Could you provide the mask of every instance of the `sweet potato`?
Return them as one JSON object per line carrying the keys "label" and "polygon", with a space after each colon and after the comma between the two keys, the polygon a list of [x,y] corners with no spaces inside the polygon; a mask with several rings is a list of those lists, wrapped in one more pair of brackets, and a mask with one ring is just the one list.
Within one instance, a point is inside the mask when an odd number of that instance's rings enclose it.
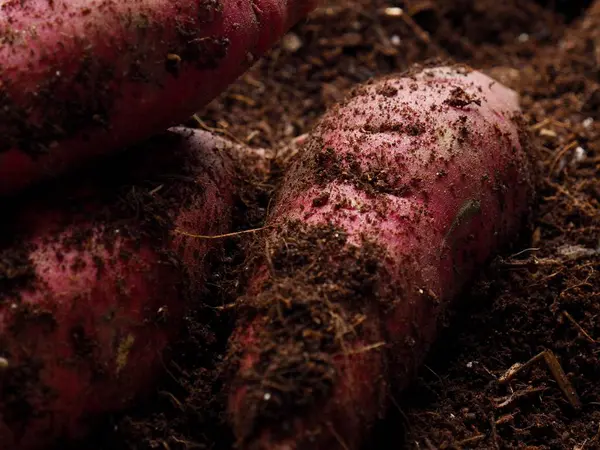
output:
{"label": "sweet potato", "polygon": [[345,102],[331,109],[311,134],[305,148],[295,157],[273,204],[264,237],[257,240],[248,290],[238,303],[238,322],[231,338],[226,368],[232,376],[228,410],[241,449],[358,449],[373,423],[387,409],[390,390],[405,388],[432,343],[448,306],[479,267],[495,252],[514,239],[530,209],[533,190],[529,145],[521,123],[517,94],[486,76],[463,66],[421,69],[375,81],[357,88]]}
{"label": "sweet potato", "polygon": [[0,248],[0,447],[4,450],[46,449],[58,437],[76,438],[85,433],[88,424],[102,413],[116,411],[130,405],[134,398],[148,391],[161,372],[163,351],[182,326],[182,318],[189,301],[200,301],[209,259],[222,240],[194,238],[181,233],[216,235],[229,231],[236,174],[228,143],[207,133],[180,129],[167,133],[96,168],[95,174],[82,173],[58,186],[43,186],[46,196],[37,189],[12,199],[13,205],[3,205]]}
{"label": "sweet potato", "polygon": [[0,134],[0,196],[14,192],[42,178],[58,174],[91,158],[137,142],[184,120],[215,97],[240,75],[291,26],[315,6],[316,0],[8,0],[0,3]]}

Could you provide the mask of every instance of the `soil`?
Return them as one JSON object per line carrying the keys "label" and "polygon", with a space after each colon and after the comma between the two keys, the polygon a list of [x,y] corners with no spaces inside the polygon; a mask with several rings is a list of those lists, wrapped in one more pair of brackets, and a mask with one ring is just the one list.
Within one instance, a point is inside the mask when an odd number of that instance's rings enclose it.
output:
{"label": "soil", "polygon": [[[329,106],[341,100],[352,87],[373,77],[408,69],[411,64],[435,58],[452,59],[485,71],[519,92],[529,131],[535,136],[540,155],[538,197],[530,234],[522,239],[519,254],[504,252],[491,262],[463,295],[413,384],[400,396],[395,396],[389,415],[377,424],[367,449],[600,449],[600,290],[600,185],[598,181],[600,165],[600,3],[588,10],[591,1],[531,0],[406,0],[330,0],[292,31],[275,49],[199,115],[199,125],[260,148],[283,149],[308,130]],[[232,449],[234,440],[224,421],[223,381],[218,370],[233,321],[230,305],[240,292],[239,267],[245,267],[244,240],[238,237],[227,242],[231,256],[214,276],[210,303],[189,314],[185,335],[172,349],[173,359],[155,395],[142,400],[134,410],[100,423],[93,437],[73,448],[89,450],[150,450]],[[273,178],[247,197],[239,215],[239,230],[261,226],[273,188],[287,161],[285,151],[274,165]],[[524,363],[544,351],[544,355],[506,381],[502,378],[515,363]],[[208,322],[213,330],[208,339],[205,326]]]}

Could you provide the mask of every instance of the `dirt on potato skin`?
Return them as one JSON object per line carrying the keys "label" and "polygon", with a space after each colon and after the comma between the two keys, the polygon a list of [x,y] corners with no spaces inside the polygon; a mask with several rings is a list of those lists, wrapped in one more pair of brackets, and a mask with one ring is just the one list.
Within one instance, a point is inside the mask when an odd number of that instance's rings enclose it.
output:
{"label": "dirt on potato skin", "polygon": [[[56,398],[69,399],[69,391],[54,378],[57,371],[80,376],[77,380],[84,387],[105,393],[104,404],[119,404],[108,393],[116,381],[127,387],[129,375],[119,378],[125,371],[135,372],[135,367],[121,371],[129,356],[117,339],[125,329],[123,317],[131,323],[132,335],[148,353],[158,341],[151,338],[163,334],[175,337],[183,310],[179,305],[200,298],[204,290],[202,271],[207,263],[223,256],[214,248],[197,246],[192,258],[177,247],[178,238],[175,231],[187,209],[198,211],[198,205],[204,206],[218,194],[230,199],[229,189],[211,190],[222,178],[232,182],[229,161],[216,159],[210,164],[211,154],[207,151],[202,160],[185,145],[186,136],[167,132],[117,157],[97,165],[95,174],[78,173],[49,185],[34,188],[4,202],[3,210],[8,218],[0,226],[0,349],[3,362],[0,372],[0,448],[13,448],[12,435],[17,440],[22,432],[66,432],[68,421],[54,420]],[[76,306],[65,308],[60,303],[61,299],[52,274],[45,271],[46,261],[54,261],[59,278],[97,277],[98,285],[87,291],[69,286]],[[203,211],[214,218],[206,233],[228,229],[230,205],[225,201],[215,212]],[[158,287],[137,307],[135,290],[125,288],[139,280]],[[114,295],[113,309],[97,310],[89,298],[101,304],[100,284]],[[115,338],[113,347],[104,340],[104,327],[112,327]],[[136,388],[119,393],[117,398],[124,403],[135,394]],[[67,403],[65,417],[76,415],[78,410]],[[161,361],[157,356],[151,363],[159,369]],[[86,423],[78,417],[70,417],[73,423]],[[58,354],[64,366],[54,366]],[[132,278],[133,269],[145,275]],[[88,397],[91,405],[100,395]],[[113,355],[117,373],[113,372]]]}
{"label": "dirt on potato skin", "polygon": [[[379,334],[379,320],[369,322],[368,318],[378,318],[378,309],[389,304],[390,299],[378,293],[379,287],[391,278],[380,261],[384,250],[377,244],[366,239],[359,245],[349,245],[346,231],[330,224],[309,226],[297,220],[287,220],[269,229],[268,235],[253,242],[251,252],[255,257],[257,270],[246,295],[238,298],[236,305],[236,336],[231,339],[223,370],[231,398],[245,414],[238,414],[230,409],[231,422],[240,446],[250,446],[266,430],[281,439],[289,437],[291,425],[295,417],[302,417],[305,428],[297,439],[313,439],[316,435],[320,449],[323,442],[321,426],[314,412],[330,407],[331,397],[343,375],[340,371],[340,356],[352,351],[355,341]],[[365,421],[373,421],[370,412],[362,411],[357,417]],[[257,361],[249,367],[247,362],[249,357]]]}
{"label": "dirt on potato skin", "polygon": [[[412,63],[434,57],[453,58],[485,71],[518,91],[530,130],[538,137],[541,177],[531,236],[525,236],[517,247],[529,250],[515,256],[506,252],[491,263],[463,296],[414,383],[403,393],[396,393],[388,418],[379,423],[367,448],[380,449],[551,449],[600,448],[600,378],[599,263],[600,194],[598,189],[600,140],[598,35],[600,17],[587,14],[591,24],[582,27],[584,2],[443,0],[392,2],[380,0],[330,0],[200,115],[202,123],[254,145],[280,149],[310,128],[326,108],[343,97],[353,86],[376,75],[404,70]],[[232,449],[233,439],[224,419],[223,383],[217,369],[233,324],[227,304],[243,291],[247,262],[244,258],[242,237],[229,242],[231,257],[214,277],[212,305],[202,305],[188,317],[187,335],[170,349],[175,359],[156,394],[123,417],[109,418],[93,438],[73,448],[91,450],[193,449],[197,448]],[[523,363],[545,349],[553,351],[584,406],[578,411],[571,406],[544,364],[537,364],[506,386],[497,380],[513,363]],[[261,226],[276,179],[265,183],[243,206],[238,226],[243,229]],[[385,13],[385,7],[405,7],[414,23]],[[203,338],[205,322],[215,331],[212,339]],[[286,166],[275,164],[274,177]]]}
{"label": "dirt on potato skin", "polygon": [[[42,13],[35,2],[7,1],[0,5],[3,17],[3,27],[0,31],[0,40],[5,60],[11,62],[15,55],[25,55],[22,70],[10,64],[0,73],[0,121],[3,139],[0,143],[0,153],[16,148],[32,157],[52,153],[60,141],[76,136],[83,127],[89,130],[106,128],[119,100],[119,93],[128,84],[160,89],[171,76],[177,76],[182,66],[189,65],[197,69],[215,69],[227,54],[230,43],[228,39],[217,36],[204,36],[202,31],[218,18],[223,6],[219,1],[182,2],[172,18],[159,10],[147,9],[139,2],[129,10],[121,10],[119,1],[105,0],[90,3],[84,7],[61,2],[54,8],[54,1],[50,0],[50,10],[44,23],[37,22]],[[157,70],[155,56],[156,46],[165,44],[171,58],[165,57],[164,70]],[[69,36],[64,25],[64,17],[68,17],[86,31],[75,37]],[[29,35],[37,28],[42,37],[50,41],[46,47],[40,46]],[[104,41],[97,39],[108,22],[115,33]],[[130,59],[117,60],[124,51],[130,54]],[[67,65],[65,51],[72,53],[72,61]],[[61,36],[53,42],[55,32]]]}

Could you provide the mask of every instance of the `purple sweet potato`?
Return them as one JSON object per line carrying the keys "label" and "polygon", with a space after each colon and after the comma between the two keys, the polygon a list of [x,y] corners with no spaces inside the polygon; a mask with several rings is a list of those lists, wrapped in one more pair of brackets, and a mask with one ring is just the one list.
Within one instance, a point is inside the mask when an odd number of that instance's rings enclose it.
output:
{"label": "purple sweet potato", "polygon": [[178,129],[160,136],[97,167],[93,174],[85,172],[12,199],[12,205],[4,203],[0,237],[0,445],[3,450],[44,449],[58,437],[78,438],[86,432],[88,424],[102,413],[117,411],[132,404],[133,399],[149,391],[162,369],[161,353],[180,330],[188,302],[201,300],[209,262],[223,240],[194,238],[182,233],[217,235],[230,231],[232,206],[237,170],[229,151],[235,149],[231,144],[206,132]]}
{"label": "purple sweet potato", "polygon": [[458,66],[415,70],[402,76],[391,76],[359,86],[346,101],[330,110],[312,133],[306,145],[293,161],[273,204],[265,236],[255,243],[254,271],[246,295],[239,300],[238,323],[231,339],[227,366],[232,376],[228,412],[241,449],[358,449],[375,420],[387,410],[390,390],[406,387],[435,338],[445,311],[478,268],[493,254],[514,239],[529,212],[533,193],[530,147],[522,127],[517,94],[477,71]]}
{"label": "purple sweet potato", "polygon": [[15,192],[43,178],[56,175],[92,158],[138,142],[183,120],[213,99],[249,67],[293,25],[315,7],[316,0],[8,0],[0,2],[0,190],[0,196]]}

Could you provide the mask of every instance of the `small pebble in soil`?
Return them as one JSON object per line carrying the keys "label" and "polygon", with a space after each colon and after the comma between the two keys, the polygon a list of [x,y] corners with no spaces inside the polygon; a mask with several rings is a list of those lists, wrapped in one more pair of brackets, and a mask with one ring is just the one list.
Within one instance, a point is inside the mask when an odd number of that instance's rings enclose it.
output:
{"label": "small pebble in soil", "polygon": [[389,7],[384,10],[384,14],[389,17],[401,17],[403,13],[403,12],[402,8],[396,7]]}
{"label": "small pebble in soil", "polygon": [[303,44],[302,40],[301,40],[297,34],[291,32],[283,37],[281,44],[283,48],[287,51],[291,53],[295,53],[302,48]]}
{"label": "small pebble in soil", "polygon": [[579,146],[575,149],[570,165],[573,167],[577,166],[580,163],[586,159],[587,153],[585,149]]}

